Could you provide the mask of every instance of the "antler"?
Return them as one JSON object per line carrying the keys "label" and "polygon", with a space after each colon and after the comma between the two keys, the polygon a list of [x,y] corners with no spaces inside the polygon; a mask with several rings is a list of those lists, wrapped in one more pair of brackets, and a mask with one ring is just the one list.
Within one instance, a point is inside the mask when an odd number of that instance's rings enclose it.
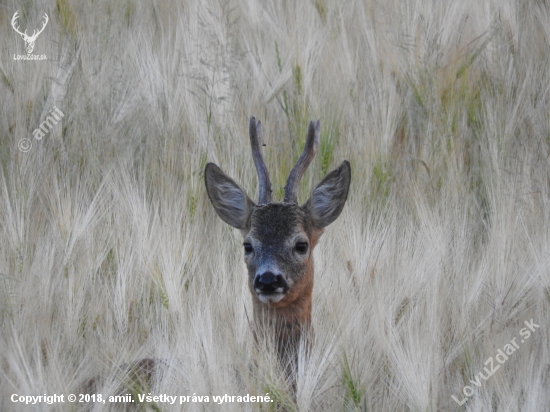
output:
{"label": "antler", "polygon": [[261,121],[256,122],[255,117],[250,117],[250,126],[249,130],[252,153],[259,180],[259,198],[258,205],[271,203],[271,184],[268,171],[262,156],[261,149]]}
{"label": "antler", "polygon": [[314,157],[319,143],[320,122],[319,119],[316,123],[310,122],[308,132],[307,140],[303,151],[291,172],[286,183],[284,201],[286,203],[298,203],[297,196],[297,187],[305,171]]}
{"label": "antler", "polygon": [[30,36],[30,39],[35,40],[42,31],[43,31],[49,20],[49,18],[47,14],[45,12],[44,16],[45,20],[41,29],[37,32],[34,29],[33,34],[34,35]]}
{"label": "antler", "polygon": [[16,21],[19,16],[18,15],[18,11],[16,11],[11,21],[12,26],[15,31],[22,36],[27,37],[26,30],[24,33],[19,30],[19,26],[16,27]]}
{"label": "antler", "polygon": [[49,20],[49,18],[47,14],[45,12],[44,16],[45,20],[42,27],[38,32],[34,30],[32,35],[28,36],[26,32],[22,32],[19,30],[19,26],[16,27],[16,20],[17,20],[19,16],[17,10],[11,21],[11,22],[13,29],[25,39],[25,41],[29,41],[31,42],[35,40],[38,36],[45,28]]}

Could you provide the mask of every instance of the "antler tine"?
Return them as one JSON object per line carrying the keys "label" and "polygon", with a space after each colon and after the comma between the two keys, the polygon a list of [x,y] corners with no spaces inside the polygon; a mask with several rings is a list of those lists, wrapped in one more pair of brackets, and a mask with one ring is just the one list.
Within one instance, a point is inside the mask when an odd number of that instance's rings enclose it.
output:
{"label": "antler tine", "polygon": [[250,126],[249,130],[251,146],[254,161],[258,176],[259,184],[259,197],[258,204],[267,204],[271,202],[271,184],[268,171],[262,156],[261,149],[262,142],[261,139],[261,121],[256,122],[255,117],[250,117]]}
{"label": "antler tine", "polygon": [[305,171],[313,159],[317,150],[319,142],[320,122],[318,119],[315,124],[312,120],[309,125],[307,140],[303,151],[288,178],[285,189],[284,203],[298,203],[297,196],[297,187]]}
{"label": "antler tine", "polygon": [[17,10],[13,16],[11,22],[13,29],[19,34],[23,36],[27,35],[26,34],[26,29],[24,33],[19,30],[19,25],[16,27],[18,16],[19,18],[19,11]]}
{"label": "antler tine", "polygon": [[41,29],[37,31],[38,30],[33,30],[33,35],[29,38],[35,40],[38,36],[38,35],[42,33],[46,26],[49,20],[48,14],[44,13],[44,21]]}
{"label": "antler tine", "polygon": [[47,14],[45,12],[44,14],[44,20],[42,28],[39,30],[38,34],[39,34],[44,30],[46,26],[49,21],[49,18]]}

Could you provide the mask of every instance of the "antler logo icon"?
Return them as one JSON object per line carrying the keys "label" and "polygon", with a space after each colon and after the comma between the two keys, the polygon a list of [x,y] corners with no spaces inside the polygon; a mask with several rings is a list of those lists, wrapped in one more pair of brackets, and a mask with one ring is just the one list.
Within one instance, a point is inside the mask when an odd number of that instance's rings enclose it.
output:
{"label": "antler logo icon", "polygon": [[34,48],[36,40],[38,36],[44,29],[49,21],[49,17],[45,12],[44,17],[44,22],[42,27],[39,31],[34,30],[31,36],[27,35],[26,29],[23,33],[20,31],[16,21],[19,18],[18,11],[16,11],[12,18],[11,23],[13,28],[17,33],[21,35],[26,44],[26,50],[27,54],[31,54]]}

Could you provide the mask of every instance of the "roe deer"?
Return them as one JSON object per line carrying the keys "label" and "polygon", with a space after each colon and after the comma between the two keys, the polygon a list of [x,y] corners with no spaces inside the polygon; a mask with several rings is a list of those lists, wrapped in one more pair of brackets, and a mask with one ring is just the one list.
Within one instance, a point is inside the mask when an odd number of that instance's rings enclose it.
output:
{"label": "roe deer", "polygon": [[259,199],[257,205],[249,198],[243,188],[230,178],[216,164],[208,163],[205,169],[205,183],[209,198],[218,216],[226,223],[240,230],[244,240],[244,257],[248,270],[248,284],[253,300],[253,317],[256,326],[265,325],[275,337],[279,358],[287,367],[290,360],[296,359],[299,341],[302,333],[310,330],[314,265],[312,252],[325,228],[339,216],[347,199],[351,175],[351,169],[348,161],[343,161],[339,167],[331,172],[316,186],[307,202],[300,207],[297,197],[298,184],[303,174],[312,160],[319,144],[319,121],[310,123],[305,148],[288,178],[283,203],[271,203],[271,185],[268,172],[261,153],[261,125],[251,116],[249,133],[253,157],[259,180]]}

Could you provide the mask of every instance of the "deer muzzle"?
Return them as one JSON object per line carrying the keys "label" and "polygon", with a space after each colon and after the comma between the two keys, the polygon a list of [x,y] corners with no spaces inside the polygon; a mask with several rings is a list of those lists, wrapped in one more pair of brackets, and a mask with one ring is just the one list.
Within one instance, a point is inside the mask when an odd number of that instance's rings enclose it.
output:
{"label": "deer muzzle", "polygon": [[254,289],[262,302],[266,303],[271,302],[276,302],[282,299],[287,292],[289,288],[288,284],[281,274],[275,274],[271,272],[266,272],[261,274],[256,274],[254,282]]}

